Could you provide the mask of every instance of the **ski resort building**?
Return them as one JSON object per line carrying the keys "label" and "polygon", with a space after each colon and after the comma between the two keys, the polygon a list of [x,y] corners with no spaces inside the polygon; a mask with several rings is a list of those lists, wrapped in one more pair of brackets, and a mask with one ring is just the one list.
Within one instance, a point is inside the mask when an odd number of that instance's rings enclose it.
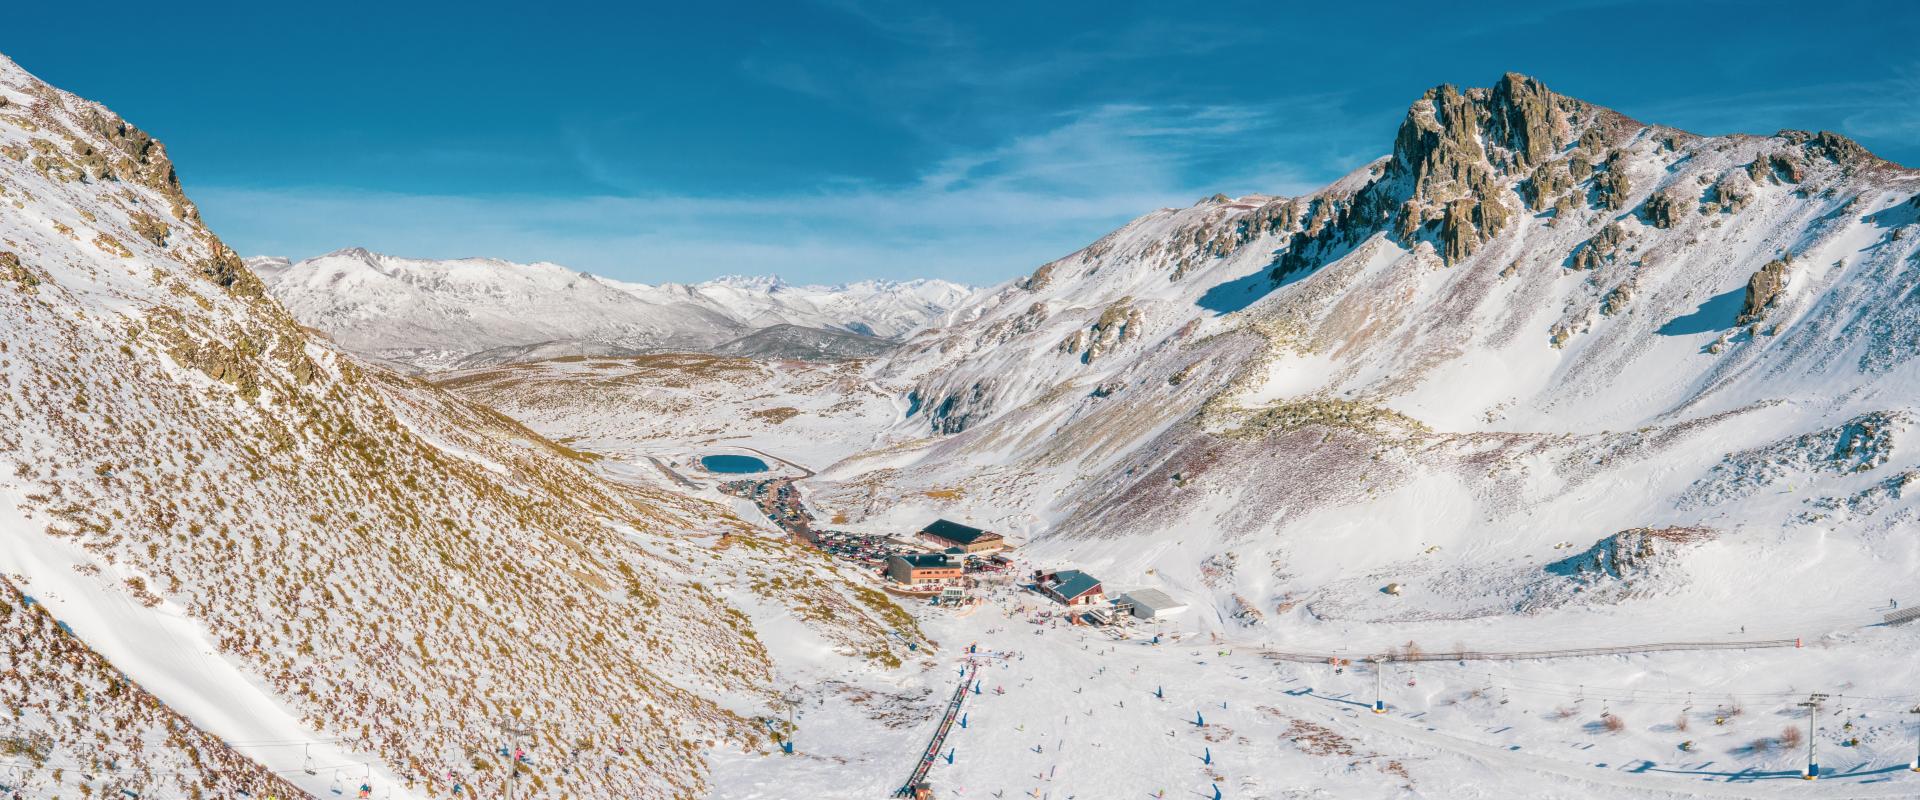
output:
{"label": "ski resort building", "polygon": [[1006,543],[1000,534],[943,519],[938,519],[921,530],[918,535],[923,540],[940,549],[957,548],[965,554],[990,553],[1007,548]]}
{"label": "ski resort building", "polygon": [[1172,616],[1188,610],[1188,606],[1175,600],[1163,591],[1149,588],[1131,591],[1122,595],[1117,602],[1118,606],[1128,609],[1133,616],[1140,619],[1151,620]]}
{"label": "ski resort building", "polygon": [[1104,594],[1101,583],[1097,578],[1078,570],[1061,570],[1048,573],[1036,573],[1035,587],[1043,594],[1065,605],[1076,606],[1096,604],[1104,600]]}
{"label": "ski resort building", "polygon": [[943,582],[960,579],[964,572],[963,560],[942,553],[923,554],[898,554],[890,556],[887,561],[887,577],[897,583],[908,585]]}

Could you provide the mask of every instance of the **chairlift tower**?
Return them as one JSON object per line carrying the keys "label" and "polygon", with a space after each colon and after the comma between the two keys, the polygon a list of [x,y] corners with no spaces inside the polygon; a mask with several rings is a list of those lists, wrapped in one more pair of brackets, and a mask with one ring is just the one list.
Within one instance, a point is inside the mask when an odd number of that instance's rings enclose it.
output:
{"label": "chairlift tower", "polygon": [[787,705],[788,715],[788,727],[786,732],[787,740],[787,754],[793,754],[797,746],[795,740],[797,729],[795,718],[797,705],[804,699],[799,685],[795,683],[783,697]]}
{"label": "chairlift tower", "polygon": [[500,723],[501,730],[508,735],[509,744],[507,757],[508,765],[503,795],[506,800],[514,800],[518,771],[520,743],[526,737],[531,736],[531,729],[517,724],[509,716]]}
{"label": "chairlift tower", "polygon": [[1376,699],[1373,705],[1373,713],[1378,714],[1386,713],[1383,690],[1383,677],[1385,658],[1377,656],[1372,659],[1376,680]]}
{"label": "chairlift tower", "polygon": [[1817,780],[1819,772],[1817,761],[1817,718],[1821,702],[1829,697],[1822,693],[1813,693],[1808,700],[1797,704],[1809,709],[1809,724],[1807,740],[1808,744],[1808,765],[1803,778],[1810,781]]}

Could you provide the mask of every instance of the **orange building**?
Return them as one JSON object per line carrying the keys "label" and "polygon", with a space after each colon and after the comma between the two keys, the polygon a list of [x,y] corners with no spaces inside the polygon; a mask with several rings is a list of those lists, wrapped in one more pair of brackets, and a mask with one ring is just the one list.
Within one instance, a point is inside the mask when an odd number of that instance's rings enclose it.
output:
{"label": "orange building", "polygon": [[887,562],[887,575],[893,582],[909,585],[946,582],[960,579],[965,574],[962,560],[943,553],[891,555]]}

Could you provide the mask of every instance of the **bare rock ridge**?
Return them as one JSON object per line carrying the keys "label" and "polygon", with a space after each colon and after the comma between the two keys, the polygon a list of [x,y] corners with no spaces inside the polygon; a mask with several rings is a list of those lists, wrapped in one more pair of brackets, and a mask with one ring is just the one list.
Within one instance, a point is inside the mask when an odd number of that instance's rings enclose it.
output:
{"label": "bare rock ridge", "polygon": [[1618,167],[1614,146],[1639,124],[1609,110],[1556,94],[1534,79],[1509,72],[1490,88],[1459,89],[1447,84],[1430,90],[1408,110],[1382,175],[1349,198],[1328,198],[1335,222],[1297,235],[1274,270],[1276,279],[1298,271],[1376,231],[1387,230],[1404,245],[1432,240],[1447,263],[1457,263],[1503,232],[1522,210],[1569,210],[1582,202],[1567,193],[1577,183],[1598,172],[1603,177],[1594,193],[1596,206],[1616,209],[1632,188],[1628,177]]}

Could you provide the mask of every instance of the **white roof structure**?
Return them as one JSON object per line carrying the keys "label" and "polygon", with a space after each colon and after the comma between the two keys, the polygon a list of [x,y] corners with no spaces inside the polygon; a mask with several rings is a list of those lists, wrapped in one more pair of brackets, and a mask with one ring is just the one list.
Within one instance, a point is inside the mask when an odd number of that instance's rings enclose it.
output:
{"label": "white roof structure", "polygon": [[1158,589],[1147,588],[1130,591],[1120,597],[1120,602],[1131,605],[1133,614],[1137,617],[1149,619],[1173,615],[1187,610],[1188,606],[1175,600],[1165,592]]}

